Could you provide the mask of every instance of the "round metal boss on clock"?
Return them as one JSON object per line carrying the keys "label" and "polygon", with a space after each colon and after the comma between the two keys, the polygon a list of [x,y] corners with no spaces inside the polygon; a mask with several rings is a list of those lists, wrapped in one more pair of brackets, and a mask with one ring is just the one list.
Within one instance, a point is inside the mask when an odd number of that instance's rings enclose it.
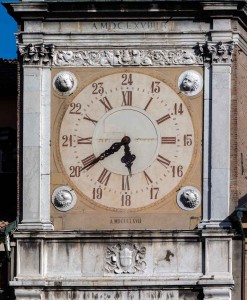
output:
{"label": "round metal boss on clock", "polygon": [[76,77],[73,73],[66,71],[62,71],[55,75],[54,79],[53,80],[53,88],[60,94],[64,96],[69,95],[73,93],[77,87],[77,81]]}
{"label": "round metal boss on clock", "polygon": [[68,186],[60,186],[62,187],[58,187],[53,193],[52,198],[52,202],[55,208],[61,211],[67,211],[74,207],[75,203],[76,205],[77,198],[75,192]]}
{"label": "round metal boss on clock", "polygon": [[192,96],[196,95],[201,92],[203,85],[203,80],[201,75],[197,72],[193,70],[189,70],[184,72],[179,76],[178,82],[178,86],[182,93],[186,94],[188,96]]}
{"label": "round metal boss on clock", "polygon": [[177,197],[177,203],[179,206],[181,208],[185,210],[193,210],[197,208],[201,203],[201,195],[198,189],[194,187],[190,186],[185,186],[178,192]]}

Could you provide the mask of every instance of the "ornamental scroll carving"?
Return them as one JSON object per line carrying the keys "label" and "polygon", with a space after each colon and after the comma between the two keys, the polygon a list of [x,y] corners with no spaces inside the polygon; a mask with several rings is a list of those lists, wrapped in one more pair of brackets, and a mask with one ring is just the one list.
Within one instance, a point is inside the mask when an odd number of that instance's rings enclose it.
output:
{"label": "ornamental scroll carving", "polygon": [[151,50],[129,49],[116,49],[112,50],[111,49],[107,50],[95,50],[65,51],[61,50],[55,51],[54,56],[54,65],[59,66],[95,66],[93,67],[102,66],[152,66],[156,67],[168,65],[186,65],[201,64],[202,60],[200,56],[196,56],[193,52],[194,51],[178,50],[155,49]]}
{"label": "ornamental scroll carving", "polygon": [[26,64],[36,64],[51,65],[52,63],[55,47],[53,44],[46,45],[48,44],[30,44],[28,45],[19,45],[19,52],[20,54],[23,58],[23,63]]}
{"label": "ornamental scroll carving", "polygon": [[220,63],[218,64],[227,63],[231,63],[232,61],[232,56],[234,48],[234,43],[232,42],[224,42],[224,43],[220,41],[221,42],[215,43],[211,42],[207,42],[203,44],[197,44],[194,48],[196,55],[201,56],[203,59],[204,63],[210,63],[208,64],[215,63]]}
{"label": "ornamental scroll carving", "polygon": [[124,274],[129,273],[133,274],[139,272],[143,272],[146,267],[145,257],[146,253],[146,247],[140,247],[136,244],[124,243],[119,243],[112,246],[108,246],[106,250],[105,259],[106,257],[105,269],[109,272],[107,273]]}

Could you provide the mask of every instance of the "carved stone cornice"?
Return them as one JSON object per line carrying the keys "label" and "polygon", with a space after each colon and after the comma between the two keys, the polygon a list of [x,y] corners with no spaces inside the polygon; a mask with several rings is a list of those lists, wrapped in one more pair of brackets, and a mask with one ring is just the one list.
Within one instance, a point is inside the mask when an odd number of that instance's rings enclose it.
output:
{"label": "carved stone cornice", "polygon": [[161,67],[169,65],[195,65],[202,64],[202,57],[195,55],[193,50],[189,51],[180,49],[168,50],[170,49],[153,49],[149,50],[143,49],[138,49],[121,49],[91,50],[79,50],[75,51],[69,50],[55,50],[53,58],[53,64],[57,66],[91,66],[95,67],[106,66],[140,66]]}
{"label": "carved stone cornice", "polygon": [[220,41],[221,42],[214,43],[216,42],[207,42],[203,44],[197,44],[194,48],[196,55],[202,57],[204,63],[209,64],[230,64],[232,61],[232,56],[234,48],[234,43],[232,42],[224,42],[224,43]]}
{"label": "carved stone cornice", "polygon": [[23,59],[23,64],[36,65],[74,66],[93,67],[130,66],[138,66],[161,67],[175,65],[202,65],[203,63],[210,64],[214,63],[219,64],[231,63],[234,46],[234,42],[221,42],[215,43],[211,42],[207,42],[203,44],[198,43],[192,50],[176,49],[125,49],[127,48],[109,49],[65,50],[56,50],[54,44],[37,44],[19,45],[19,52]]}
{"label": "carved stone cornice", "polygon": [[23,64],[36,65],[50,65],[52,64],[55,47],[53,44],[30,44],[26,45],[19,45],[19,52],[23,59]]}

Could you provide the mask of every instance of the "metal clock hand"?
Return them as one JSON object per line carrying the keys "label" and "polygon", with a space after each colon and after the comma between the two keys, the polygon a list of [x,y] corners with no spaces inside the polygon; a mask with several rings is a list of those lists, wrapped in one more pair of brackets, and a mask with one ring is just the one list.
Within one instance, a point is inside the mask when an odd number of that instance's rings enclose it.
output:
{"label": "metal clock hand", "polygon": [[125,155],[121,158],[121,162],[124,163],[128,170],[129,171],[129,175],[132,176],[131,169],[132,164],[136,157],[133,153],[132,155],[130,151],[129,143],[124,145],[124,149]]}
{"label": "metal clock hand", "polygon": [[80,171],[82,171],[90,166],[95,164],[101,160],[102,160],[118,151],[121,147],[121,146],[126,145],[130,142],[130,138],[126,136],[120,141],[122,142],[119,142],[112,144],[110,148],[106,150],[102,153],[96,158],[91,161],[91,162],[80,169]]}

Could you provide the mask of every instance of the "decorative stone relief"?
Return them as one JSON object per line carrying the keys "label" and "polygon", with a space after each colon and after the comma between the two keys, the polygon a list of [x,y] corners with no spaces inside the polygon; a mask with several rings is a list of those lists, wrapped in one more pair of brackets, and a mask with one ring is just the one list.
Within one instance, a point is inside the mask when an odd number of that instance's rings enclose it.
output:
{"label": "decorative stone relief", "polygon": [[224,42],[224,43],[220,41],[220,42],[216,43],[212,42],[207,42],[203,44],[199,44],[199,42],[195,48],[194,48],[196,55],[197,55],[202,57],[204,62],[207,63],[231,63],[232,61],[232,56],[234,48],[234,44],[231,40],[231,42]]}
{"label": "decorative stone relief", "polygon": [[106,257],[105,269],[110,273],[122,274],[129,273],[133,274],[137,272],[143,272],[146,267],[145,257],[146,253],[146,247],[140,247],[136,244],[124,243],[119,243],[112,246],[108,246],[106,250],[105,259]]}
{"label": "decorative stone relief", "polygon": [[177,203],[179,206],[181,208],[185,210],[193,210],[197,208],[200,205],[201,201],[201,196],[199,190],[194,187],[190,186],[185,186],[187,187],[184,187],[178,192],[177,197]]}
{"label": "decorative stone relief", "polygon": [[52,202],[55,208],[61,211],[67,211],[71,209],[76,203],[77,198],[75,192],[68,186],[61,186],[54,190],[52,197]]}
{"label": "decorative stone relief", "polygon": [[196,56],[193,51],[179,50],[173,50],[159,49],[155,50],[127,49],[117,49],[113,50],[110,49],[106,50],[91,50],[69,51],[57,50],[54,54],[54,65],[59,66],[129,66],[153,66],[155,67],[169,65],[186,65],[201,64],[202,62],[201,57]]}
{"label": "decorative stone relief", "polygon": [[27,45],[19,45],[19,52],[20,54],[23,58],[23,63],[26,64],[41,64],[48,65],[52,64],[53,54],[54,56],[55,46],[52,44],[47,45],[45,44],[31,44]]}
{"label": "decorative stone relief", "polygon": [[53,80],[53,88],[60,94],[66,96],[64,95],[69,95],[73,93],[77,86],[77,80],[74,74],[70,72],[66,71],[62,71],[64,72],[58,72],[60,73],[56,74]]}
{"label": "decorative stone relief", "polygon": [[180,75],[180,76],[178,80],[178,86],[181,92],[187,95],[188,96],[193,96],[201,92],[203,85],[203,80],[201,75],[197,72],[193,70],[189,70],[184,72]]}

